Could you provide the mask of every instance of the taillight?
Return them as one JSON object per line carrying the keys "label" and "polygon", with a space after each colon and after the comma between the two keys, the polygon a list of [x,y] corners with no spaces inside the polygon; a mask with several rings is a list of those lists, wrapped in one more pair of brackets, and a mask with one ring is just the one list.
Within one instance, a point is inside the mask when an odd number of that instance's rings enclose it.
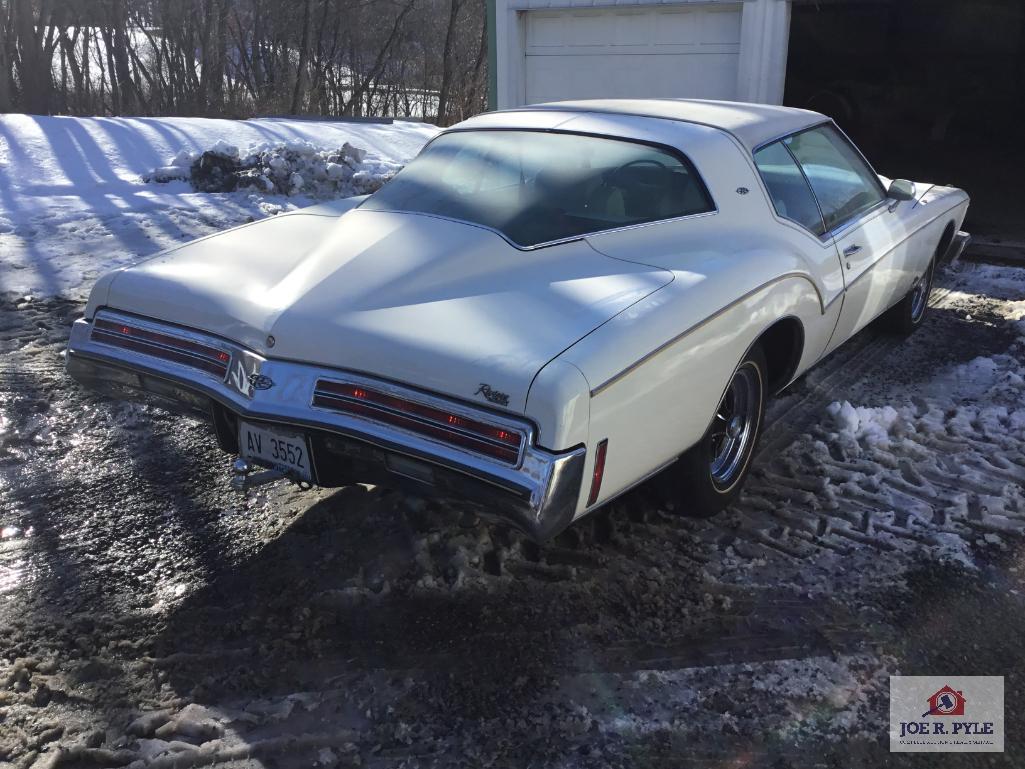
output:
{"label": "taillight", "polygon": [[595,457],[590,490],[587,503],[588,506],[593,505],[599,496],[605,467],[608,439],[603,439],[597,446]]}
{"label": "taillight", "polygon": [[357,415],[403,428],[415,433],[514,464],[518,461],[524,438],[522,433],[449,411],[362,386],[322,379],[317,382],[313,402],[315,406]]}
{"label": "taillight", "polygon": [[157,332],[124,323],[98,318],[93,321],[91,337],[95,341],[148,355],[206,371],[223,379],[227,372],[230,354],[216,348],[166,333]]}

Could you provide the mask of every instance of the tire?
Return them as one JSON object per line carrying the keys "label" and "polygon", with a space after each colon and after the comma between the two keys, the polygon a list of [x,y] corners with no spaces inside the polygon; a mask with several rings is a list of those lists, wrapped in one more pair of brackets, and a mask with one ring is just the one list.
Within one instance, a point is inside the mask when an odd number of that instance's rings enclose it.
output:
{"label": "tire", "polygon": [[931,293],[936,262],[936,256],[930,262],[925,274],[918,279],[906,295],[894,306],[888,310],[885,316],[886,326],[891,333],[903,336],[908,336],[921,326],[927,313],[929,297]]}
{"label": "tire", "polygon": [[708,430],[699,442],[680,457],[665,475],[666,492],[680,514],[686,517],[704,518],[712,516],[729,506],[737,497],[750,468],[750,463],[761,433],[767,394],[767,369],[763,350],[756,344],[737,367],[722,397]]}

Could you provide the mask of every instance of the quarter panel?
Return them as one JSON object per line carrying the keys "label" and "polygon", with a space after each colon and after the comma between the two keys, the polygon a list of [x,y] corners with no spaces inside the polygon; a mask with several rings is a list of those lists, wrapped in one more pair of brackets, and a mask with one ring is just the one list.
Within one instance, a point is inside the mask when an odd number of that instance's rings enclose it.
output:
{"label": "quarter panel", "polygon": [[[658,351],[627,373],[592,391],[586,478],[592,470],[594,444],[607,437],[609,441],[605,473],[599,503],[617,494],[691,447],[704,433],[732,373],[749,348],[765,330],[782,317],[796,317],[805,328],[806,344],[800,368],[808,367],[826,343],[840,307],[837,301],[824,312],[817,293],[806,278],[791,276],[773,282],[680,336],[685,292],[674,292],[680,279],[625,312],[562,355],[577,366],[592,383],[606,382],[649,351]],[[586,494],[582,492],[578,510],[585,511]],[[675,339],[673,343],[659,349],[666,339]]]}
{"label": "quarter panel", "polygon": [[590,385],[580,370],[564,359],[558,358],[549,363],[538,373],[530,387],[527,399],[525,413],[538,427],[538,444],[555,452],[587,443],[590,405]]}

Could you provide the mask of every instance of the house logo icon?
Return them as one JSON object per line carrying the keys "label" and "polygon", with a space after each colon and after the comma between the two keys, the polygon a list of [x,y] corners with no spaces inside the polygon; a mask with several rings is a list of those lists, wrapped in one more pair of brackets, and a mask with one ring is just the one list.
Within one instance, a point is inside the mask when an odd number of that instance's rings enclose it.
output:
{"label": "house logo icon", "polygon": [[955,690],[948,685],[945,686],[928,698],[929,710],[922,714],[923,718],[927,716],[964,716],[966,700],[961,690]]}

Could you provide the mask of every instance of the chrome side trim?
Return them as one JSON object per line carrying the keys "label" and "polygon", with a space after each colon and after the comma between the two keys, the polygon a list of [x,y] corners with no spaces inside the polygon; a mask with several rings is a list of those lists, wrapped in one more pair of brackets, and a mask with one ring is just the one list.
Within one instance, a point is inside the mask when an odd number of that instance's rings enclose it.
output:
{"label": "chrome side trim", "polygon": [[814,289],[820,305],[820,311],[824,315],[827,306],[818,287],[807,274],[800,272],[789,272],[765,282],[744,294],[700,321],[694,324],[635,361],[619,372],[591,390],[589,395],[593,398],[647,362],[692,333],[698,330],[739,304],[772,285],[779,282],[793,278],[799,278],[807,281]]}

